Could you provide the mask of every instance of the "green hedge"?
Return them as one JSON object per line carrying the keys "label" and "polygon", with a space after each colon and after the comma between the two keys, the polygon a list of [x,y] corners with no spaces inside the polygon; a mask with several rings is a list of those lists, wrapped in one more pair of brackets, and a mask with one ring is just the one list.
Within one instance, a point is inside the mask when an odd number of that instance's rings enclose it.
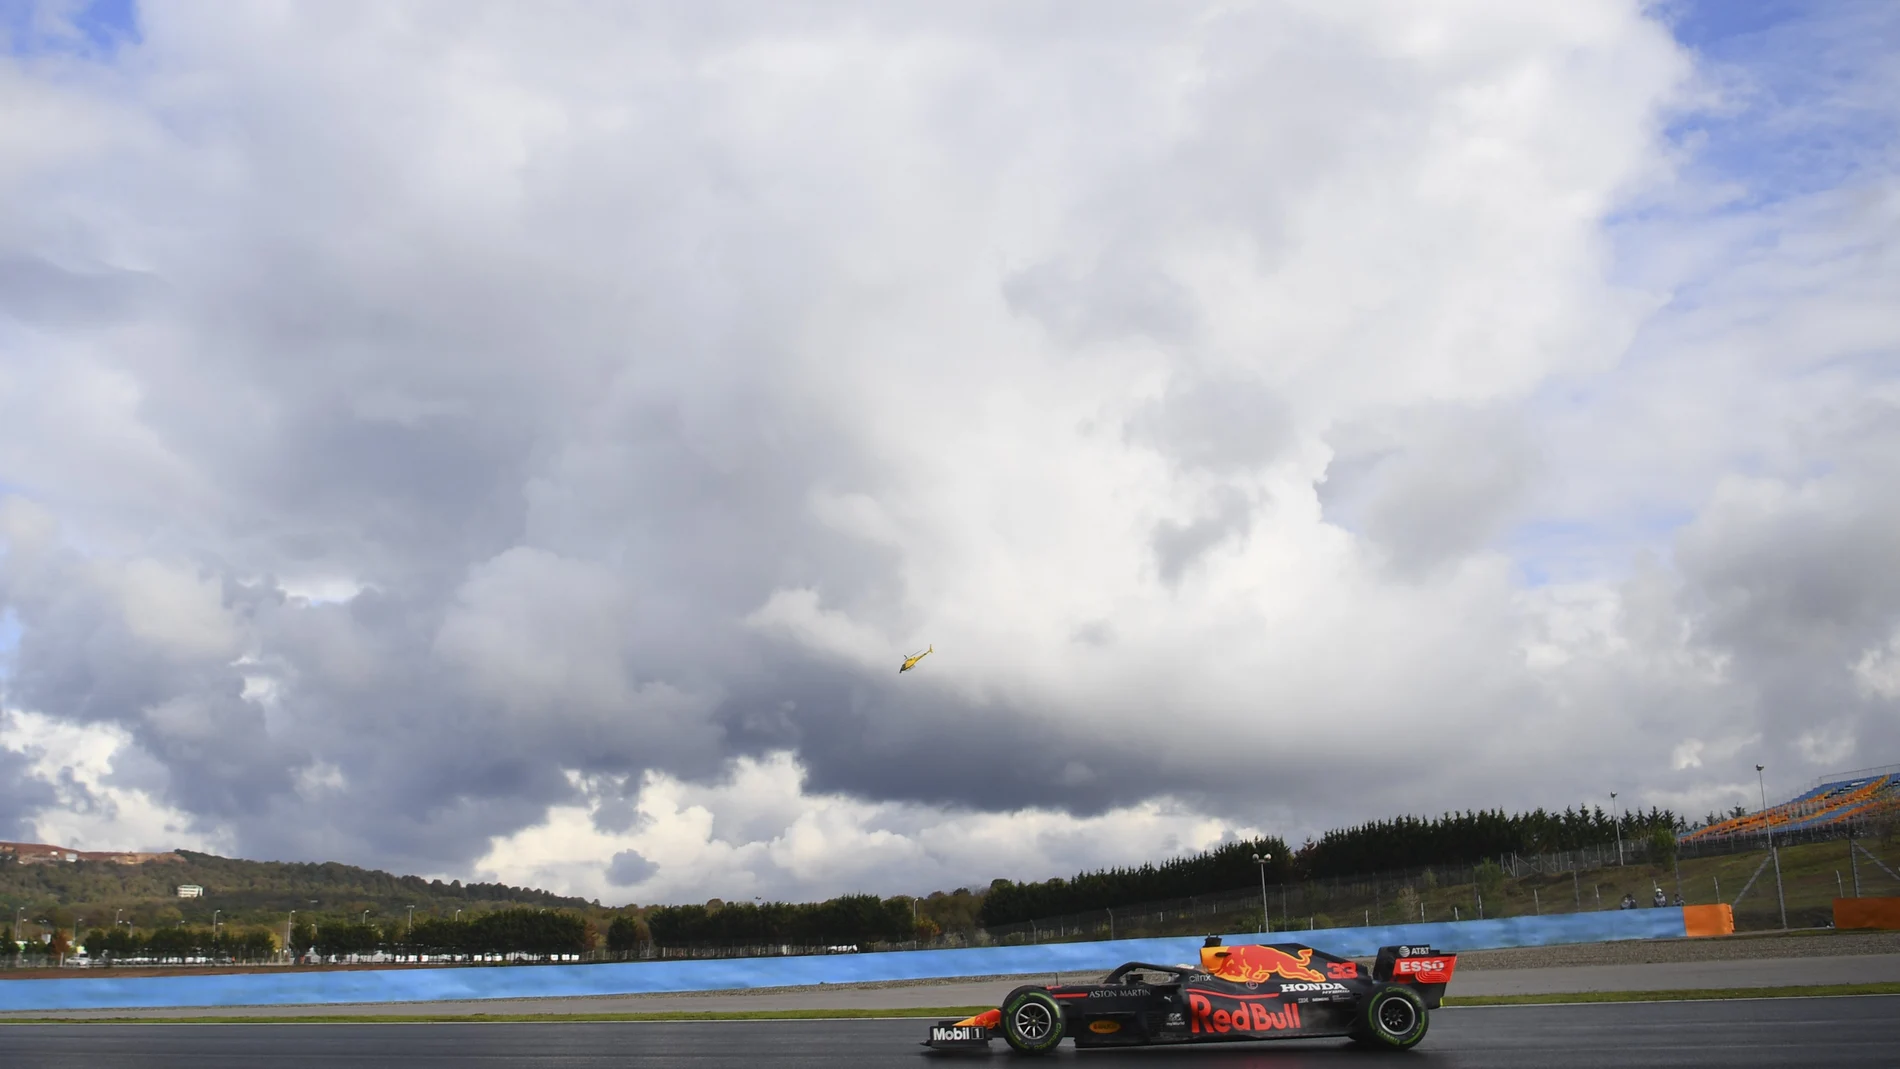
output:
{"label": "green hedge", "polygon": [[654,944],[665,946],[733,946],[787,944],[803,946],[825,946],[905,941],[913,937],[912,902],[901,898],[883,900],[873,895],[853,895],[812,904],[754,903],[660,906],[649,910],[646,920]]}

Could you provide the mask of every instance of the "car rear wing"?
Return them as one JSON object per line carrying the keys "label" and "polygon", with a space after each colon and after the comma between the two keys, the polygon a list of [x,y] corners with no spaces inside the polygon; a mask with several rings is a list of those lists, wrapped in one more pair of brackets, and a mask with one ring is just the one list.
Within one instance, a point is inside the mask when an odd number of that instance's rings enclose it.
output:
{"label": "car rear wing", "polygon": [[1421,945],[1402,945],[1381,947],[1374,964],[1372,976],[1375,981],[1385,981],[1413,985],[1428,1008],[1439,1008],[1455,967],[1456,954]]}

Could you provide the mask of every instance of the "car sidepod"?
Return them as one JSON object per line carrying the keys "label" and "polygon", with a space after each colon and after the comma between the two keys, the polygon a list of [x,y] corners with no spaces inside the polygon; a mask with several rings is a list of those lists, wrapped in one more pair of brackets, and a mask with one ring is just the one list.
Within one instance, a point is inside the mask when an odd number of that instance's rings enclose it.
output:
{"label": "car sidepod", "polygon": [[1347,1036],[1355,1039],[1372,1038],[1377,1045],[1402,1049],[1416,1044],[1425,1034],[1427,1011],[1440,1005],[1455,964],[1455,955],[1426,946],[1382,947],[1369,972],[1354,961],[1296,943],[1225,947],[1214,943],[1202,950],[1201,970],[1185,979],[1181,990],[1188,1009],[1188,1040],[1206,1042]]}
{"label": "car sidepod", "polygon": [[1188,1039],[1195,1042],[1222,1042],[1350,1035],[1357,1008],[1375,984],[1356,962],[1297,943],[1251,946],[1210,946],[1202,949],[1201,971],[1187,978],[1182,990],[1188,1009]]}
{"label": "car sidepod", "polygon": [[1179,983],[1141,983],[1109,985],[1078,985],[1049,988],[1049,993],[1064,1009],[1064,1030],[1079,1048],[1135,1046],[1171,1041],[1186,1034],[1187,1014]]}

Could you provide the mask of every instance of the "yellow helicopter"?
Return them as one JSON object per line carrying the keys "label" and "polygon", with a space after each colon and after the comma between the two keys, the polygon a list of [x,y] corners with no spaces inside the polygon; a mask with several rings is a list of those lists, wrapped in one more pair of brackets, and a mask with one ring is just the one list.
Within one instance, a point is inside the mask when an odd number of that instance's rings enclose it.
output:
{"label": "yellow helicopter", "polygon": [[903,662],[901,666],[898,670],[900,674],[914,668],[921,659],[934,651],[934,643],[927,650],[908,657]]}

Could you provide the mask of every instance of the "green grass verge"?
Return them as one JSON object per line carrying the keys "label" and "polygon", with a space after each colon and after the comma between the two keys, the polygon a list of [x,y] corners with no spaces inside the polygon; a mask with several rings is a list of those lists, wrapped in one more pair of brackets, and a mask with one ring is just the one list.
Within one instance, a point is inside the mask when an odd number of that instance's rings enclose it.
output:
{"label": "green grass verge", "polygon": [[1443,1003],[1446,1007],[1662,1001],[1787,997],[1808,997],[1900,994],[1900,982],[1742,988],[1693,989],[1650,991],[1594,992],[1485,996],[1447,996]]}
{"label": "green grass verge", "polygon": [[633,1012],[626,1013],[518,1014],[393,1014],[167,1017],[154,1016],[0,1018],[0,1024],[400,1024],[427,1023],[531,1023],[680,1021],[779,1020],[867,1018],[964,1018],[996,1008],[992,1006],[877,1009],[843,1009]]}

